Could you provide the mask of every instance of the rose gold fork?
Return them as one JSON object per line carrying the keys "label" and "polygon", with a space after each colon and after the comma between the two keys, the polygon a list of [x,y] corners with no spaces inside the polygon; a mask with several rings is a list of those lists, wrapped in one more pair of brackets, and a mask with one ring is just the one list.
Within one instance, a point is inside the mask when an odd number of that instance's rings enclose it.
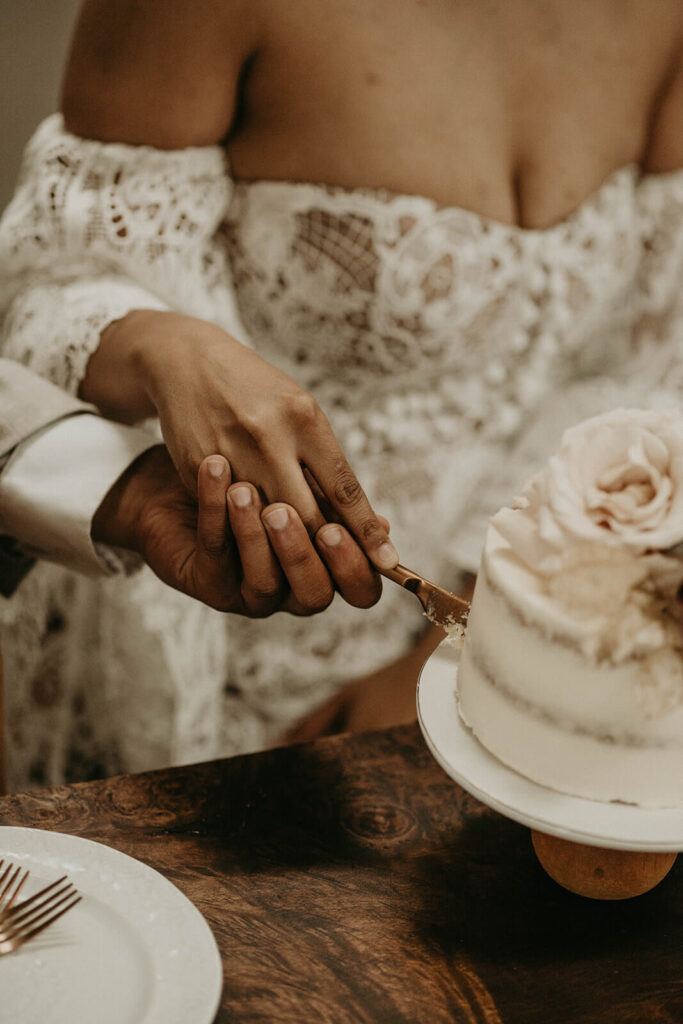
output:
{"label": "rose gold fork", "polygon": [[432,583],[417,573],[399,564],[393,569],[379,569],[381,574],[416,595],[430,621],[449,632],[465,626],[470,607],[469,602]]}
{"label": "rose gold fork", "polygon": [[[43,931],[79,902],[81,898],[77,891],[65,876],[46,886],[29,898],[16,904],[16,899],[30,872],[26,871],[22,874],[20,868],[14,869],[11,862],[0,876],[0,955],[11,953]],[[0,860],[0,871],[4,862]]]}
{"label": "rose gold fork", "polygon": [[20,866],[13,871],[13,864],[9,862],[3,872],[4,860],[0,860],[0,903],[0,919],[4,916],[5,912],[11,908],[15,901],[29,874],[27,869],[22,876]]}

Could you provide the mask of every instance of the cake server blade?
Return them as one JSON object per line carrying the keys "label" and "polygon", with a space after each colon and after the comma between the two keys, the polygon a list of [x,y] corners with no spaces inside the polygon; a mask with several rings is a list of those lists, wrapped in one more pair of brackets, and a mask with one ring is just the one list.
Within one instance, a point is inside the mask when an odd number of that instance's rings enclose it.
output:
{"label": "cake server blade", "polygon": [[460,626],[465,626],[470,607],[469,601],[459,597],[429,581],[417,573],[399,564],[394,569],[379,569],[381,574],[416,595],[430,621],[448,631]]}

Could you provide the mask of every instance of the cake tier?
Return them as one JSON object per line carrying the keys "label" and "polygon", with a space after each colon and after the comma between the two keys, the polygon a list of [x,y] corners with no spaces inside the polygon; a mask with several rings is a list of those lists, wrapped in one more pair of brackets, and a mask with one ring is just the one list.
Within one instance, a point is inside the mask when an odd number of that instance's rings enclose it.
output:
{"label": "cake tier", "polygon": [[517,558],[495,528],[491,526],[475,592],[458,677],[459,714],[486,748],[515,770],[551,789],[602,801],[618,800],[651,807],[683,806],[683,706],[647,718],[638,699],[640,661],[636,658],[617,664],[591,661],[581,650],[590,623],[573,620],[542,592],[537,578]]}

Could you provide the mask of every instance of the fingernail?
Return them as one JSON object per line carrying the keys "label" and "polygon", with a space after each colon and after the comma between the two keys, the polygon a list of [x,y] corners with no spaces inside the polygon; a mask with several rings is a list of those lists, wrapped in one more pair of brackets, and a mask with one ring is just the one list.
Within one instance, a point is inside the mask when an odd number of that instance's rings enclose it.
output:
{"label": "fingernail", "polygon": [[282,507],[278,507],[268,512],[264,517],[268,526],[275,530],[282,530],[287,526],[288,520],[288,512],[286,508]]}
{"label": "fingernail", "polygon": [[209,458],[207,462],[208,471],[211,476],[215,478],[219,478],[223,476],[225,468],[225,463],[223,459],[219,458]]}
{"label": "fingernail", "polygon": [[379,564],[380,565],[385,568],[392,568],[398,563],[398,553],[391,542],[385,542],[378,548],[376,559]]}
{"label": "fingernail", "polygon": [[342,539],[342,531],[337,525],[330,525],[321,530],[318,535],[323,544],[329,547],[333,547],[339,544]]}
{"label": "fingernail", "polygon": [[239,486],[229,491],[229,498],[238,508],[245,508],[251,504],[251,492],[249,488],[244,486]]}

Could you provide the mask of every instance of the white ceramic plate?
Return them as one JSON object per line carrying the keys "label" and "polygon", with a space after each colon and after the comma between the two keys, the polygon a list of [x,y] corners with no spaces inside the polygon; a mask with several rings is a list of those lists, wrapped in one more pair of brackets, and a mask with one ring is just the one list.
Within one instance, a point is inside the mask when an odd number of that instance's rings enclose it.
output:
{"label": "white ceramic plate", "polygon": [[417,704],[420,727],[431,753],[447,773],[473,795],[505,816],[530,827],[563,838],[599,847],[649,851],[668,851],[683,850],[683,809],[647,809],[616,803],[603,803],[558,793],[529,780],[504,764],[485,749],[461,720],[456,705],[458,652],[449,643],[443,643],[424,664],[418,685]]}
{"label": "white ceramic plate", "polygon": [[222,966],[214,937],[199,911],[173,884],[148,866],[105,845],[63,834],[26,828],[0,827],[0,857],[31,870],[22,898],[67,873],[84,899],[60,920],[15,953],[0,957],[0,1024],[211,1024],[217,1012],[222,988]]}

